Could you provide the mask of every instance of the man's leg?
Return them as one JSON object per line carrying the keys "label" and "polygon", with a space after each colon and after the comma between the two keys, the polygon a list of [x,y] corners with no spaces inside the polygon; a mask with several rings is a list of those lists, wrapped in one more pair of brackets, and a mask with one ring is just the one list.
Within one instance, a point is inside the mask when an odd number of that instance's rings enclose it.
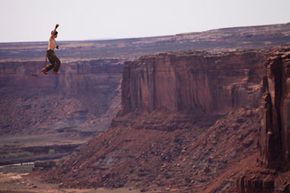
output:
{"label": "man's leg", "polygon": [[44,70],[47,72],[51,70],[52,68],[53,70],[54,65],[50,63],[51,64],[47,64],[43,69]]}
{"label": "man's leg", "polygon": [[55,61],[53,52],[47,51],[47,55],[46,55],[49,61],[49,65],[48,63],[41,71],[42,72],[45,74],[47,74],[47,72],[54,68],[54,65]]}
{"label": "man's leg", "polygon": [[58,57],[56,55],[55,57],[55,61],[53,69],[54,73],[58,73],[58,71],[60,67],[61,62],[60,61]]}
{"label": "man's leg", "polygon": [[46,75],[47,74],[49,70],[50,70],[55,66],[52,64],[48,64],[43,68],[42,68],[41,72],[45,74]]}

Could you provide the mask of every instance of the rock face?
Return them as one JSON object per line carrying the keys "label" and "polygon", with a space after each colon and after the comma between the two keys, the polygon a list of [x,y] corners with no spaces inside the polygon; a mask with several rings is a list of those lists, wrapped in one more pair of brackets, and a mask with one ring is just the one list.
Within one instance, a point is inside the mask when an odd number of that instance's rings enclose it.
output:
{"label": "rock face", "polygon": [[[105,60],[93,60],[69,62],[64,62],[61,67],[61,71],[58,77],[53,74],[43,75],[39,72],[43,64],[37,61],[27,62],[5,62],[0,64],[0,94],[1,98],[0,107],[1,112],[0,123],[1,135],[10,134],[20,134],[34,132],[42,132],[47,133],[51,132],[66,133],[78,133],[77,129],[84,130],[84,136],[87,128],[91,127],[91,134],[98,130],[102,130],[108,127],[111,120],[109,116],[105,117],[103,122],[99,122],[98,128],[89,126],[90,121],[96,121],[109,110],[113,100],[119,91],[118,89],[120,85],[122,68],[122,61],[117,59],[107,59]],[[110,113],[113,117],[114,112],[110,112]]]}
{"label": "rock face", "polygon": [[266,69],[266,75],[264,79],[264,90],[265,92],[263,98],[263,115],[261,129],[259,135],[259,147],[260,155],[258,161],[261,168],[258,168],[247,172],[238,180],[238,189],[240,193],[258,193],[288,192],[290,191],[289,186],[288,174],[290,161],[289,160],[289,125],[290,121],[289,117],[290,111],[290,98],[289,91],[290,85],[289,81],[290,73],[290,51],[289,47],[284,49],[281,49],[272,53],[265,65]]}
{"label": "rock face", "polygon": [[256,106],[259,97],[259,84],[262,78],[262,66],[264,59],[264,54],[257,52],[245,52],[239,51],[230,53],[215,53],[211,54],[206,52],[193,52],[173,54],[163,54],[147,57],[142,57],[139,60],[125,63],[123,74],[122,91],[122,99],[123,113],[136,112],[150,112],[161,109],[173,112],[187,112],[217,114],[222,114],[234,108],[245,106]]}
{"label": "rock face", "polygon": [[[164,192],[231,192],[229,188],[235,185],[231,178],[241,170],[255,164],[253,155],[257,152],[255,141],[260,122],[259,102],[262,94],[263,66],[265,62],[265,52],[251,51],[230,51],[228,52],[185,52],[161,54],[143,57],[135,61],[126,62],[123,73],[122,92],[122,109],[112,123],[112,127],[92,140],[86,145],[66,159],[61,161],[60,166],[53,169],[46,173],[46,180],[53,182],[62,182],[64,186],[73,187],[112,187],[135,186],[145,191],[151,189],[157,188]],[[241,167],[239,161],[251,157],[249,162],[242,161],[245,167]]]}
{"label": "rock face", "polygon": [[287,53],[287,50],[274,53],[272,57],[270,57],[266,65],[267,71],[267,78],[265,86],[266,90],[264,97],[264,115],[263,124],[260,137],[261,153],[260,159],[263,166],[267,168],[275,169],[279,170],[284,169],[289,169],[289,160],[290,156],[289,151],[290,145],[289,141],[290,127],[290,84],[290,49]]}
{"label": "rock face", "polygon": [[241,177],[238,181],[238,189],[240,193],[273,193],[275,188],[275,178],[274,176],[276,173],[270,170],[266,170],[262,171],[256,171],[248,172],[246,176]]}
{"label": "rock face", "polygon": [[[35,141],[46,147],[51,147],[46,142],[66,144],[73,142],[78,145],[85,142],[82,136],[88,137],[103,129],[107,128],[120,106],[120,85],[122,66],[122,59],[128,60],[148,54],[155,54],[138,60],[126,63],[122,88],[122,110],[112,123],[112,127],[100,134],[69,157],[55,170],[48,172],[50,181],[61,182],[67,186],[98,187],[102,186],[117,187],[128,185],[141,187],[143,191],[152,188],[159,187],[166,192],[234,192],[229,189],[234,183],[232,179],[243,168],[251,167],[257,163],[255,159],[257,131],[260,126],[260,120],[258,107],[265,55],[264,51],[238,51],[232,49],[264,49],[289,44],[290,40],[290,24],[219,29],[198,33],[179,34],[170,36],[97,41],[59,42],[61,48],[58,53],[63,62],[61,76],[39,76],[38,72],[42,65],[43,53],[48,42],[0,44],[0,123],[1,139],[0,158],[24,154],[31,160],[31,152],[18,152],[20,139],[39,148]],[[270,164],[275,167],[276,159],[261,158],[263,164]],[[211,49],[211,52],[184,52],[184,50]],[[265,139],[261,146],[268,148],[270,143]],[[8,142],[12,145],[10,155],[6,151]],[[277,113],[268,113],[273,119],[277,119]],[[263,178],[262,174],[253,184],[260,183]],[[156,54],[155,53],[179,51],[179,53]],[[47,150],[53,155],[58,152],[53,149]],[[272,145],[277,140],[271,138],[271,147],[275,149]],[[252,180],[245,177],[245,185]],[[279,147],[286,148],[282,143]],[[118,60],[108,58],[119,58]]]}

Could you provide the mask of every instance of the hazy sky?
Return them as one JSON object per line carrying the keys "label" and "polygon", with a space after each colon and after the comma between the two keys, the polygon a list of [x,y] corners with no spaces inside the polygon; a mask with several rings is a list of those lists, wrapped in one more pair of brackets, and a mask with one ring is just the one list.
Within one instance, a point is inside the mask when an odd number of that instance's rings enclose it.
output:
{"label": "hazy sky", "polygon": [[290,22],[290,0],[0,0],[0,24],[1,28],[0,37],[0,42],[21,41],[45,41],[49,38],[50,32],[56,23],[60,24],[58,40],[77,40],[100,39],[165,35],[189,32],[194,32],[226,27],[270,24]]}

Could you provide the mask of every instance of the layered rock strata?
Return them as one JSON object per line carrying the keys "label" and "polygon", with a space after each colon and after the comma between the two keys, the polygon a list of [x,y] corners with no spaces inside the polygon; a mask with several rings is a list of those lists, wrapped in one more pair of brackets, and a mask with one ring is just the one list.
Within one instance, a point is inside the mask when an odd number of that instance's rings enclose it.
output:
{"label": "layered rock strata", "polygon": [[260,83],[263,74],[262,67],[264,59],[264,54],[253,51],[244,52],[240,51],[229,53],[218,53],[196,52],[180,53],[176,54],[170,53],[163,54],[147,57],[141,57],[139,60],[125,63],[123,74],[122,91],[122,99],[123,113],[136,112],[151,112],[157,110],[164,110],[176,112],[192,112],[196,113],[221,114],[227,112],[233,108],[244,106],[256,106],[259,96]]}
{"label": "layered rock strata", "polygon": [[[117,99],[120,103],[120,98],[119,90],[121,81],[122,61],[117,59],[105,59],[103,60],[92,60],[84,61],[64,62],[61,66],[61,70],[59,75],[55,75],[51,73],[47,75],[40,74],[40,70],[43,64],[37,61],[25,62],[6,62],[0,63],[0,95],[1,99],[0,104],[0,127],[1,135],[10,134],[9,135],[45,132],[47,133],[56,131],[62,133],[68,131],[78,130],[80,128],[91,128],[91,131],[102,130],[108,127],[113,116],[109,117],[115,113],[113,112],[106,114],[117,95],[119,98]],[[104,121],[96,120],[104,115]],[[95,122],[99,123],[97,128],[93,126]],[[90,121],[96,121],[89,126]]]}
{"label": "layered rock strata", "polygon": [[259,132],[259,149],[260,155],[257,163],[260,167],[247,172],[238,180],[238,189],[240,193],[257,193],[290,192],[289,185],[288,174],[290,161],[289,160],[289,148],[290,114],[290,96],[289,92],[290,86],[290,51],[289,47],[284,49],[281,49],[272,53],[265,65],[266,71],[266,75],[264,79],[264,84],[263,106],[262,105],[263,113],[261,128]]}
{"label": "layered rock strata", "polygon": [[266,64],[267,72],[266,82],[265,87],[266,90],[264,96],[264,116],[262,128],[260,135],[261,154],[260,159],[263,166],[267,168],[275,169],[280,170],[289,168],[289,160],[290,156],[289,151],[290,145],[289,141],[290,125],[290,56],[290,51],[287,52],[281,51],[279,52],[275,52],[272,57],[270,57]]}
{"label": "layered rock strata", "polygon": [[[192,52],[168,53],[142,57],[136,61],[126,62],[123,73],[122,92],[122,109],[112,123],[112,127],[92,140],[67,159],[60,162],[60,166],[53,169],[46,174],[47,180],[51,182],[62,182],[64,186],[73,187],[112,187],[135,186],[145,191],[151,189],[158,188],[165,192],[173,191],[186,193],[193,192],[227,192],[234,182],[229,178],[242,169],[238,162],[256,153],[256,139],[259,126],[259,112],[258,107],[262,92],[263,66],[265,62],[265,52],[261,52],[248,50],[248,51],[214,52]],[[214,183],[214,179],[221,179],[219,184]],[[234,170],[233,175],[230,169]]]}

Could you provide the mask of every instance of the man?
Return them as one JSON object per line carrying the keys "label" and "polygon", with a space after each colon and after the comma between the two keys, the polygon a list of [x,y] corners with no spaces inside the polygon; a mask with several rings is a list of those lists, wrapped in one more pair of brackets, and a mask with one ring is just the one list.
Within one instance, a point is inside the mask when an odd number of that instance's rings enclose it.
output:
{"label": "man", "polygon": [[49,61],[51,63],[47,65],[40,71],[46,75],[52,68],[55,74],[58,74],[58,71],[61,63],[59,59],[55,54],[54,50],[57,49],[58,49],[58,45],[56,44],[56,40],[58,33],[56,30],[57,29],[59,25],[57,24],[56,24],[55,28],[52,32],[51,30],[51,35],[49,39],[47,52],[46,53],[46,60],[47,62],[47,57]]}

